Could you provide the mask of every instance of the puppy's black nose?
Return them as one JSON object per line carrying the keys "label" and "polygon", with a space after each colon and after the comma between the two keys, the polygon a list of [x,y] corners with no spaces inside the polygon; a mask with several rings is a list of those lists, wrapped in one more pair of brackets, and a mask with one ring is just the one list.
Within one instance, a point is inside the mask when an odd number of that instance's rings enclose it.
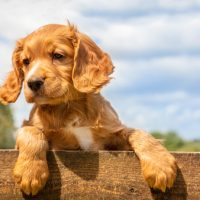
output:
{"label": "puppy's black nose", "polygon": [[38,79],[33,79],[28,81],[28,86],[32,91],[37,92],[42,86],[44,82],[42,79],[36,78]]}

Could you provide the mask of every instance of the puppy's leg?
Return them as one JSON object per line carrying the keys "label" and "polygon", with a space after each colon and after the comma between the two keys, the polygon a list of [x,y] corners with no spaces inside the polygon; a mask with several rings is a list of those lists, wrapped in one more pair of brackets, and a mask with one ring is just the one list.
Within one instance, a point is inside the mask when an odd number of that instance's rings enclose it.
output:
{"label": "puppy's leg", "polygon": [[135,130],[130,134],[129,138],[129,142],[139,159],[141,163],[142,172],[146,181],[148,182],[149,186],[155,189],[159,189],[163,191],[164,192],[167,188],[171,188],[173,185],[174,181],[176,177],[176,172],[177,168],[176,164],[175,159],[160,143],[160,142],[155,139],[149,134],[148,134],[141,130]]}
{"label": "puppy's leg", "polygon": [[47,162],[46,157],[46,152],[48,149],[48,143],[46,139],[44,134],[41,131],[34,127],[30,126],[26,126],[18,130],[18,134],[17,139],[16,146],[19,150],[19,156],[15,165],[14,172],[14,177],[16,181],[20,186],[21,190],[28,195],[30,194],[34,195],[38,193],[38,191],[42,189],[44,186],[47,180],[49,174]]}

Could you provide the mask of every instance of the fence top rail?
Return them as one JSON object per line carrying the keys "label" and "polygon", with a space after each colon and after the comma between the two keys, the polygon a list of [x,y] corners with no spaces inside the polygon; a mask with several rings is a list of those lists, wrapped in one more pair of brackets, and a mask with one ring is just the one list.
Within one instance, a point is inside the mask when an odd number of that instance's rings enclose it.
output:
{"label": "fence top rail", "polygon": [[0,150],[0,200],[21,200],[23,199],[46,200],[85,199],[123,199],[146,200],[153,200],[151,199],[162,200],[168,199],[175,200],[184,200],[188,199],[195,200],[200,200],[200,153],[177,153],[173,153],[177,160],[178,168],[178,174],[173,188],[165,193],[150,189],[145,182],[141,173],[139,161],[133,152],[129,151],[50,151],[47,153],[47,157],[50,173],[49,179],[44,189],[36,196],[32,197],[22,194],[18,186],[13,179],[12,171],[18,155],[18,151],[14,150]]}

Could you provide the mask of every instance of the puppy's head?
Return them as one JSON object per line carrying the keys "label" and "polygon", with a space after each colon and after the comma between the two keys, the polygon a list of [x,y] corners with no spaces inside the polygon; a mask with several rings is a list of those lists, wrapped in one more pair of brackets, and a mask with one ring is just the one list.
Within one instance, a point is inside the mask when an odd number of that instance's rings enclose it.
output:
{"label": "puppy's head", "polygon": [[17,42],[16,48],[13,53],[13,66],[14,70],[10,73],[4,84],[0,89],[0,101],[5,104],[8,103],[15,102],[20,92],[23,83],[24,81],[24,91],[27,102],[34,102],[38,104],[55,104],[79,98],[80,94],[85,93],[94,93],[99,92],[103,85],[109,82],[110,78],[109,76],[113,71],[113,66],[110,57],[105,53],[87,36],[79,32],[71,25],[66,26],[62,25],[46,25]]}

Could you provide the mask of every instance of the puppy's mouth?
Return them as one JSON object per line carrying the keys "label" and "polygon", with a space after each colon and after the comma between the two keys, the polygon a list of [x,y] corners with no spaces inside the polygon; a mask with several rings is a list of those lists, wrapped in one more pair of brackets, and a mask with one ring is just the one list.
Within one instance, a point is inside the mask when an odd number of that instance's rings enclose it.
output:
{"label": "puppy's mouth", "polygon": [[28,86],[28,83],[25,83],[24,94],[25,92],[26,101],[29,103],[46,104],[50,104],[53,102],[57,102],[59,98],[60,99],[64,98],[68,92],[68,90],[67,83],[61,82],[63,83],[61,83],[57,81],[55,82],[45,81],[40,87],[36,85],[34,86],[30,86],[30,83]]}
{"label": "puppy's mouth", "polygon": [[66,94],[67,93],[62,92],[58,92],[55,94],[56,93],[49,95],[51,94],[45,94],[42,92],[34,92],[29,93],[25,93],[26,100],[28,103],[45,104],[56,104],[61,102],[64,101]]}

